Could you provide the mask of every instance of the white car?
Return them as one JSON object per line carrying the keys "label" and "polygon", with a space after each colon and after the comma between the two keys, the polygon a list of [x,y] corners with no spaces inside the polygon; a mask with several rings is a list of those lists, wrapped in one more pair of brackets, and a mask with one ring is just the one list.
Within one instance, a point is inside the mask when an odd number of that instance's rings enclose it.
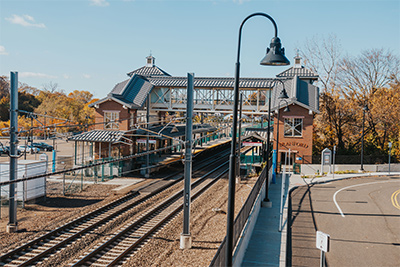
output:
{"label": "white car", "polygon": [[39,148],[30,146],[31,145],[22,145],[18,146],[18,148],[23,154],[26,150],[26,153],[32,153],[30,154],[39,153]]}

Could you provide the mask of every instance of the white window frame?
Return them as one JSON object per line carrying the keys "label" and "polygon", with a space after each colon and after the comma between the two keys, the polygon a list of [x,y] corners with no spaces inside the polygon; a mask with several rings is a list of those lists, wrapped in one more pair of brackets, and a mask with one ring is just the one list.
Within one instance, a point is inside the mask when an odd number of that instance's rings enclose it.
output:
{"label": "white window frame", "polygon": [[285,118],[284,119],[284,137],[302,137],[303,129],[303,118],[293,117],[287,117]]}
{"label": "white window frame", "polygon": [[119,111],[104,111],[104,129],[107,130],[119,129]]}

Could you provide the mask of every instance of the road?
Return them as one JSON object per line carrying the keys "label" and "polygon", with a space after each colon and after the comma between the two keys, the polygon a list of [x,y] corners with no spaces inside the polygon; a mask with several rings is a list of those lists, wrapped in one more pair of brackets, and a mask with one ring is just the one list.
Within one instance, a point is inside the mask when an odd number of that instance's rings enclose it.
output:
{"label": "road", "polygon": [[315,236],[317,230],[330,235],[330,250],[326,255],[326,261],[329,266],[400,266],[400,177],[363,177],[299,187],[292,192],[292,266],[319,266],[320,253],[315,244]]}

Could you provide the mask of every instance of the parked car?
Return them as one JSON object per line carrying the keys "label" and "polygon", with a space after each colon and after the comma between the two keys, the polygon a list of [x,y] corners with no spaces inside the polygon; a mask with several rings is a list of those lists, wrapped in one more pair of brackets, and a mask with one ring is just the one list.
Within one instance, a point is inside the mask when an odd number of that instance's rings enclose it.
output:
{"label": "parked car", "polygon": [[28,153],[34,154],[35,153],[39,153],[40,149],[36,147],[33,147],[29,145],[21,145],[17,147],[19,148],[18,149],[22,152],[26,152],[25,151]]}
{"label": "parked car", "polygon": [[0,146],[0,156],[4,154],[7,154],[7,151],[6,147]]}
{"label": "parked car", "polygon": [[54,149],[55,148],[51,145],[49,145],[43,142],[37,142],[39,143],[34,143],[32,144],[34,148],[35,147],[41,149],[39,150],[48,151],[53,151]]}
{"label": "parked car", "polygon": [[[7,154],[9,153],[10,149],[10,147],[8,146],[3,146],[2,149],[2,153]],[[22,153],[20,149],[17,148],[17,155],[20,155]]]}

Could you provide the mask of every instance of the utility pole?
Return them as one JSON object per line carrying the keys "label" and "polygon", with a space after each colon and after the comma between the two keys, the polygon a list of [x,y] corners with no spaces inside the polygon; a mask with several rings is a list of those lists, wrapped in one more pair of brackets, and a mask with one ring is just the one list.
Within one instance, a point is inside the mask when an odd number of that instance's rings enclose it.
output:
{"label": "utility pole", "polygon": [[[16,149],[18,141],[17,137],[18,125],[18,118],[17,114],[18,106],[18,72],[11,72],[10,75],[11,80],[10,95],[10,158],[10,172],[9,180],[14,181],[17,176],[17,149]],[[17,224],[17,214],[15,196],[15,191],[16,187],[14,182],[9,185],[9,222],[7,226],[7,232],[10,233],[18,231]]]}
{"label": "utility pole", "polygon": [[193,102],[194,80],[194,73],[188,73],[187,90],[187,105],[186,118],[185,157],[184,182],[184,213],[183,232],[180,237],[180,249],[188,249],[192,247],[192,240],[190,232],[190,210],[191,196],[190,192],[191,188],[192,168],[192,137],[193,115]]}

